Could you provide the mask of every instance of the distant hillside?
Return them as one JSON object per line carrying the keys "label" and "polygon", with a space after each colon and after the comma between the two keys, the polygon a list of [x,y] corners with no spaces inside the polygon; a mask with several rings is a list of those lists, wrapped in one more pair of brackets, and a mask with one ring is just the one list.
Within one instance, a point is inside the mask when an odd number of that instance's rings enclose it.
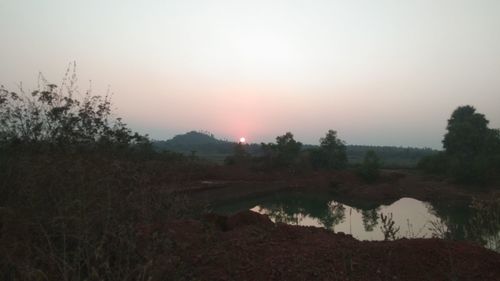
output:
{"label": "distant hillside", "polygon": [[[158,150],[167,150],[187,154],[194,152],[199,156],[218,162],[222,162],[225,157],[233,153],[233,148],[236,143],[225,140],[221,140],[214,137],[214,135],[207,132],[190,131],[190,132],[176,136],[169,140],[163,141],[154,141],[153,146]],[[260,146],[256,144],[249,144],[249,152],[254,154],[258,153]]]}
{"label": "distant hillside", "polygon": [[229,154],[232,152],[232,148],[234,144],[228,141],[216,139],[213,135],[205,132],[200,132],[192,131],[185,134],[177,135],[170,140],[162,141],[157,141],[153,142],[154,147],[161,150],[168,150],[176,152],[186,153],[190,153],[195,150],[197,153],[208,154],[218,153],[219,154]]}
{"label": "distant hillside", "polygon": [[[233,148],[236,143],[225,140],[216,139],[214,135],[207,132],[202,132],[192,131],[187,133],[176,136],[169,140],[163,141],[154,141],[153,146],[158,150],[167,150],[186,154],[190,154],[194,151],[198,156],[218,162],[223,162],[224,158],[233,153]],[[414,167],[421,158],[437,152],[438,151],[427,148],[396,147],[392,146],[376,146],[354,145],[347,145],[347,154],[349,162],[352,164],[358,163],[362,161],[365,153],[369,150],[374,150],[381,159],[386,167]],[[256,155],[260,153],[260,144],[249,144],[248,149],[249,153]],[[317,145],[304,145],[304,149],[312,148]]]}

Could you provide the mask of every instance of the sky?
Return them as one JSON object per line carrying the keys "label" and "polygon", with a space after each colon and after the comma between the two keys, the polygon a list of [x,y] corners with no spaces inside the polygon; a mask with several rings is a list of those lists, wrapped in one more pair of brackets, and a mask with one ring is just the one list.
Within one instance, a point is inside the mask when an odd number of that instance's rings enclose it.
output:
{"label": "sky", "polygon": [[14,91],[22,81],[24,89],[35,89],[39,71],[51,82],[59,84],[69,63],[76,60],[80,91],[92,88],[94,94],[104,94],[111,89],[115,111],[130,127],[155,139],[165,139],[192,130],[209,131],[218,137],[236,141],[245,136],[248,142],[269,142],[288,131],[293,132],[297,140],[314,145],[330,128],[338,131],[338,136],[349,144],[389,145],[440,148],[447,120],[457,106],[469,104],[474,106],[489,119],[491,127],[500,128],[500,3],[496,0],[336,0],[283,1],[263,0],[243,1],[145,0],[139,1],[70,0],[0,0],[0,84]]}

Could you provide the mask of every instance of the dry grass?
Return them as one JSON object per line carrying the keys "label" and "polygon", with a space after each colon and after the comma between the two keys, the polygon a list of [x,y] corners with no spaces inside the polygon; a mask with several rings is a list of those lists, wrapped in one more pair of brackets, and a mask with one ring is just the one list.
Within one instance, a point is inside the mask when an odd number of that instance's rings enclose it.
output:
{"label": "dry grass", "polygon": [[147,237],[145,242],[138,232],[138,225],[195,215],[199,213],[184,199],[173,195],[164,183],[185,180],[173,175],[178,174],[187,175],[180,170],[193,169],[188,163],[176,162],[117,159],[96,154],[44,154],[16,153],[11,155],[5,154],[0,159],[0,261],[0,280],[148,280],[156,251],[166,252],[171,244],[167,237]]}

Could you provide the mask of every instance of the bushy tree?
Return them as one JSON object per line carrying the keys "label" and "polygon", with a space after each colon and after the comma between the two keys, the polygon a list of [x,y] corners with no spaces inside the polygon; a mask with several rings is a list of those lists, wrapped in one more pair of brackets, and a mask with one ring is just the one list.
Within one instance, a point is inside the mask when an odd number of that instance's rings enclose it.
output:
{"label": "bushy tree", "polygon": [[47,82],[40,74],[39,81],[39,88],[28,94],[20,87],[19,92],[9,91],[4,86],[0,86],[0,144],[5,145],[16,143],[35,145],[48,145],[59,149],[70,146],[90,147],[103,146],[127,146],[141,144],[148,144],[148,138],[132,132],[120,118],[111,118],[111,103],[108,95],[102,96],[94,95],[88,90],[81,98],[76,88],[76,75],[73,65],[73,75],[67,74],[62,85],[58,86]]}
{"label": "bushy tree", "polygon": [[377,180],[380,176],[380,171],[381,163],[379,158],[376,153],[372,150],[370,150],[366,152],[364,159],[362,163],[358,169],[358,173],[365,181],[369,182],[373,182]]}
{"label": "bushy tree", "polygon": [[251,159],[251,155],[247,152],[247,145],[243,143],[239,142],[234,145],[233,150],[233,154],[225,158],[225,163],[228,165],[238,165],[245,164],[249,163]]}
{"label": "bushy tree", "polygon": [[477,113],[475,108],[467,105],[459,107],[452,113],[451,117],[448,121],[447,130],[443,140],[443,146],[447,154],[452,155],[460,155],[460,157],[471,158],[486,151],[488,148],[486,145],[492,133],[488,126],[489,121],[485,117],[483,114]]}
{"label": "bushy tree", "polygon": [[320,139],[320,144],[319,148],[311,149],[310,152],[311,160],[313,167],[317,168],[328,169],[341,169],[347,167],[347,162],[346,147],[344,142],[337,137],[337,132],[333,130],[329,130],[325,136]]}
{"label": "bushy tree", "polygon": [[447,130],[443,140],[443,144],[448,160],[448,172],[456,179],[462,182],[486,182],[491,175],[492,169],[495,169],[497,156],[500,152],[499,147],[500,140],[498,130],[488,128],[488,121],[483,114],[478,113],[474,107],[468,105],[459,107],[452,113],[451,117],[448,121]]}
{"label": "bushy tree", "polygon": [[264,154],[264,159],[266,160],[267,164],[276,167],[290,167],[294,165],[298,161],[300,152],[302,147],[302,143],[295,140],[292,133],[288,132],[284,135],[276,137],[276,143],[261,144],[261,148]]}
{"label": "bushy tree", "polygon": [[470,183],[485,183],[493,179],[498,176],[500,167],[500,136],[499,131],[488,127],[489,122],[483,114],[477,112],[473,106],[467,105],[456,108],[448,121],[446,133],[443,140],[444,153],[423,159],[418,166],[425,169],[424,170],[436,172],[444,172],[459,182]]}

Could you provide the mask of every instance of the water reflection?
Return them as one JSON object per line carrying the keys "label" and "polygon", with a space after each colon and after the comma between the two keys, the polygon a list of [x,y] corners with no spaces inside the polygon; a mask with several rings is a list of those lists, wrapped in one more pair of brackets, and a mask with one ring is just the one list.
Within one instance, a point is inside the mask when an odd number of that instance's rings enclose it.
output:
{"label": "water reflection", "polygon": [[374,230],[374,229],[378,224],[378,220],[379,216],[378,211],[379,213],[380,208],[375,208],[377,209],[367,210],[362,210],[362,218],[363,224],[365,231],[369,232]]}
{"label": "water reflection", "polygon": [[438,237],[452,239],[475,241],[491,249],[500,251],[500,202],[485,203],[476,201],[469,204],[428,203],[409,198],[403,198],[389,205],[381,205],[377,207],[365,208],[366,204],[360,204],[357,208],[355,203],[343,204],[335,200],[334,195],[327,192],[283,192],[275,194],[228,204],[219,207],[215,211],[228,214],[247,209],[268,215],[273,221],[296,225],[323,227],[336,232],[343,232],[352,235],[359,240],[383,240],[384,236],[381,229],[380,214],[388,215],[392,213],[395,226],[400,228],[397,237],[420,238]]}
{"label": "water reflection", "polygon": [[[462,205],[453,205],[438,203],[433,203],[429,211],[439,217],[439,221],[436,224],[440,231],[435,231],[438,237],[459,240],[465,240],[474,241],[479,243],[490,249],[500,252],[500,200],[496,200],[486,202],[474,200],[470,204]],[[441,231],[445,227],[445,231]]]}
{"label": "water reflection", "polygon": [[323,227],[330,230],[350,234],[359,239],[364,240],[383,240],[384,236],[379,226],[381,213],[387,215],[392,213],[395,225],[400,227],[401,231],[398,236],[405,237],[430,237],[431,235],[427,228],[429,221],[436,220],[436,216],[429,212],[427,204],[410,198],[404,198],[388,206],[383,205],[373,209],[361,209],[338,202],[327,196],[322,196],[299,193],[289,193],[275,194],[272,200],[264,200],[250,210],[268,215],[273,221],[291,224],[299,225]]}

